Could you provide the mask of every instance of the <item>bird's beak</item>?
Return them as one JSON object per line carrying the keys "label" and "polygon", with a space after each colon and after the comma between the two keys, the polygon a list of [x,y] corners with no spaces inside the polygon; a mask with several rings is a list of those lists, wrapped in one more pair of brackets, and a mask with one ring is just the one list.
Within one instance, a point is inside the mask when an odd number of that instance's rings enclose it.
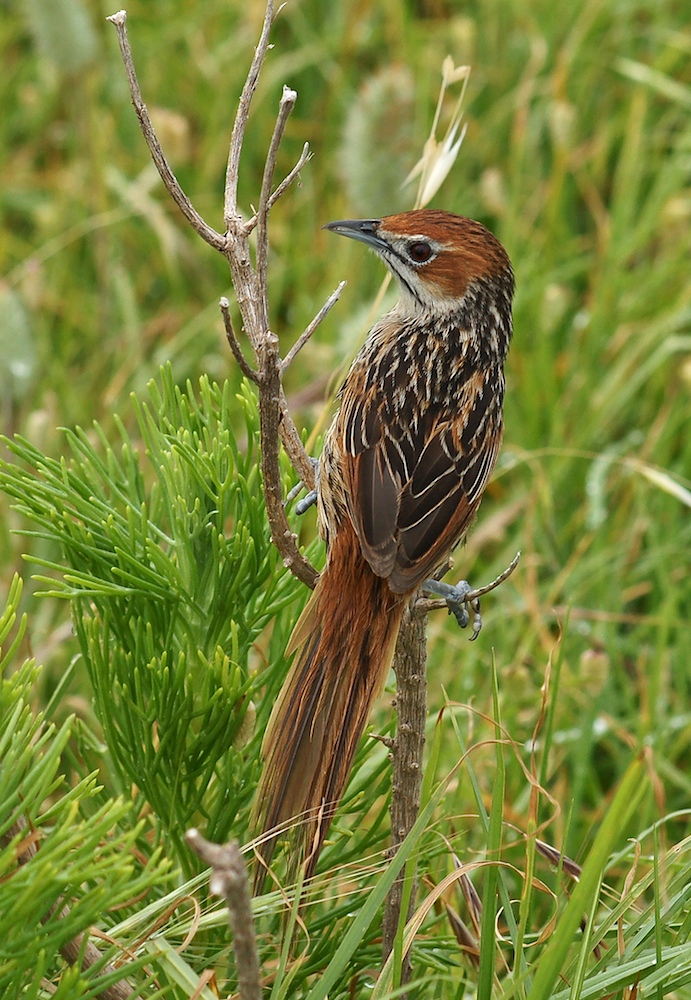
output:
{"label": "bird's beak", "polygon": [[377,234],[382,220],[376,219],[372,220],[344,220],[331,222],[323,226],[323,228],[364,243],[376,251],[381,251],[389,248],[385,240]]}

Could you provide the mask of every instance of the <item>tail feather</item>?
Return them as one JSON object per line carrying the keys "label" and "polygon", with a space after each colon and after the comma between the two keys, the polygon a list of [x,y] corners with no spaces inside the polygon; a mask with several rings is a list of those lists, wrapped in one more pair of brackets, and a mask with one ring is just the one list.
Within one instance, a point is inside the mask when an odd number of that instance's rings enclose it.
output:
{"label": "tail feather", "polygon": [[[334,538],[332,557],[295,629],[288,648],[297,650],[295,660],[271,716],[263,744],[265,763],[257,798],[254,823],[269,835],[261,849],[265,863],[269,863],[278,836],[270,833],[293,819],[301,820],[294,833],[299,845],[293,860],[295,864],[309,852],[306,875],[314,872],[318,854],[346,785],[352,762],[375,700],[384,683],[390,665],[404,607],[401,596],[391,593],[386,580],[376,576],[362,557],[353,529]],[[258,870],[256,882],[260,886],[264,875]]]}

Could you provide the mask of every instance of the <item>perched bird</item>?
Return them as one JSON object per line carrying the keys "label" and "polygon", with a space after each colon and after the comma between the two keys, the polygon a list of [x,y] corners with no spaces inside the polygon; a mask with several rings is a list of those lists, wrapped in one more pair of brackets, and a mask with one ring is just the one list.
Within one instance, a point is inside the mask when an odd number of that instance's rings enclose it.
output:
{"label": "perched bird", "polygon": [[354,361],[340,391],[340,407],[326,435],[316,479],[319,527],[327,545],[327,564],[291,638],[288,650],[296,657],[272,714],[263,745],[265,761],[254,818],[268,836],[261,851],[268,862],[277,838],[269,832],[296,817],[300,848],[294,860],[307,857],[307,875],[312,874],[374,702],[386,679],[406,602],[425,584],[465,534],[477,510],[499,450],[503,427],[504,364],[512,331],[513,272],[505,249],[482,224],[438,210],[417,210],[373,220],[349,220],[329,223],[325,228],[364,243],[383,259],[399,283],[399,299],[394,308],[377,322]]}

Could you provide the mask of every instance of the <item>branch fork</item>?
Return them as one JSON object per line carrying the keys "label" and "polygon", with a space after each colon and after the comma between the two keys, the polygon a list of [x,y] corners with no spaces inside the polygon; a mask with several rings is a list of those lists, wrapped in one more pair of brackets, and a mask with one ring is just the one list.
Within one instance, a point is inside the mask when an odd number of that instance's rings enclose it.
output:
{"label": "branch fork", "polygon": [[[273,541],[287,566],[295,576],[313,589],[319,574],[299,550],[296,537],[288,523],[283,502],[278,443],[280,439],[297,473],[309,491],[315,487],[314,466],[305,450],[288,407],[282,384],[284,373],[338,299],[346,282],[341,282],[283,359],[280,354],[278,339],[270,328],[268,298],[268,220],[271,209],[295,180],[311,156],[307,142],[292,170],[274,187],[277,156],[289,118],[297,99],[296,91],[284,85],[265,164],[257,211],[246,220],[238,204],[238,179],[241,153],[253,95],[269,48],[269,35],[275,14],[272,0],[268,0],[261,34],[240,98],[230,140],[224,195],[225,234],[219,233],[199,215],[177,180],[163,152],[142,97],[128,38],[125,9],[107,18],[115,26],[133,103],[145,141],[165,187],[195,232],[212,247],[224,254],[228,262],[244,331],[249,340],[255,359],[254,367],[247,361],[234,329],[228,299],[221,299],[220,307],[228,344],[243,374],[257,386],[259,401],[262,465],[268,517]],[[250,246],[250,237],[256,228],[256,246],[254,266]]]}

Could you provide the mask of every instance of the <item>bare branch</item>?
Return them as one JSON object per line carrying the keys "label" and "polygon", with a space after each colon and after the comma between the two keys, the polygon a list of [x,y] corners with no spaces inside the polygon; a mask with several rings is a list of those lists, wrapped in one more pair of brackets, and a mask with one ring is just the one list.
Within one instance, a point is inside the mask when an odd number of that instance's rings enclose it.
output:
{"label": "bare branch", "polygon": [[146,107],[143,101],[133,61],[126,28],[126,10],[121,10],[107,18],[116,28],[122,58],[128,79],[132,102],[139,120],[142,133],[165,187],[192,227],[206,242],[217,250],[224,251],[226,244],[225,237],[211,228],[197,212],[184,192],[168,164],[154,130]]}
{"label": "bare branch", "polygon": [[237,196],[240,157],[252,99],[256,88],[263,63],[269,47],[269,37],[274,15],[273,0],[267,0],[266,9],[260,40],[255,50],[255,54],[241,94],[231,136],[225,183],[224,204],[224,219],[227,229],[234,232],[240,218]]}
{"label": "bare branch", "polygon": [[[270,382],[277,376],[278,380],[274,393],[278,399],[278,420],[275,426],[275,434],[280,436],[291,462],[301,478],[310,489],[314,487],[314,470],[290,413],[281,383],[282,367],[277,351],[278,370],[270,374],[264,370],[264,363],[274,356],[273,351],[263,352],[268,340],[274,336],[269,329],[267,277],[268,243],[268,213],[277,196],[271,194],[277,154],[287,121],[297,98],[296,91],[284,87],[277,118],[266,159],[259,204],[255,220],[234,229],[229,225],[228,256],[239,305],[257,359],[260,379],[264,385],[266,376]],[[272,535],[286,563],[299,578],[313,587],[317,573],[302,556],[296,562],[295,553],[299,553],[292,540],[287,549],[275,540],[284,536],[293,539],[281,503],[283,526],[272,522]],[[257,229],[256,271],[252,270],[246,238],[256,222]],[[280,475],[277,448],[274,467],[264,479],[265,484],[278,484],[280,497]],[[265,53],[257,60],[263,44],[261,38],[253,65],[258,75]],[[274,446],[262,438],[262,456],[274,452]],[[237,133],[237,118],[230,147],[236,140],[241,143],[245,127]],[[260,418],[269,389],[266,384],[260,394]],[[275,424],[272,419],[267,421],[267,426]],[[287,185],[284,180],[280,186],[284,190]],[[297,174],[295,167],[291,174]]]}
{"label": "bare branch", "polygon": [[[406,610],[397,641],[393,662],[397,689],[395,705],[397,717],[396,735],[392,750],[392,777],[391,822],[392,854],[396,851],[409,832],[418,817],[422,776],[426,713],[426,611],[447,606],[445,602],[418,599]],[[385,961],[391,950],[401,920],[408,920],[414,908],[416,885],[414,880],[406,914],[401,914],[405,873],[401,872],[387,896],[383,922],[383,957]],[[516,569],[520,556],[519,552],[509,565],[492,583],[467,593],[466,601],[474,601],[499,586]],[[412,972],[409,955],[404,955],[400,981],[404,985],[410,980]]]}
{"label": "bare branch", "polygon": [[[251,102],[269,45],[269,34],[274,15],[273,0],[268,0],[261,35],[241,96],[231,135],[224,199],[224,215],[227,227],[227,235],[219,235],[203,221],[182,191],[164,157],[142,100],[126,32],[126,11],[120,11],[109,18],[116,28],[134,106],[152,156],[166,187],[194,229],[210,244],[224,253],[228,261],[242,321],[256,358],[256,369],[251,367],[244,355],[234,332],[227,302],[221,304],[228,343],[242,372],[259,387],[259,401],[262,463],[267,509],[273,539],[286,564],[298,578],[313,588],[319,575],[300,553],[286,517],[281,498],[281,480],[278,453],[279,436],[293,465],[308,489],[314,489],[314,469],[290,413],[281,382],[282,366],[276,339],[269,329],[267,281],[268,238],[267,231],[269,210],[308,160],[309,152],[306,145],[296,165],[272,194],[277,153],[290,114],[297,98],[296,92],[285,86],[267,157],[256,218],[248,224],[243,221],[237,203],[237,190],[239,163]],[[257,225],[257,269],[252,266],[248,234]]]}
{"label": "bare branch", "polygon": [[268,203],[268,209],[270,210],[296,178],[302,169],[312,157],[312,155],[309,149],[309,144],[305,142],[300,156],[296,164],[286,176],[279,184],[270,196]]}
{"label": "bare branch", "polygon": [[266,327],[259,322],[262,311],[256,275],[252,265],[248,236],[241,227],[236,230],[228,230],[226,254],[231,274],[231,278],[243,324],[244,331],[249,339],[256,357]]}
{"label": "bare branch", "polygon": [[260,384],[260,376],[258,372],[250,366],[245,357],[235,334],[229,309],[229,303],[227,297],[222,297],[219,304],[223,319],[227,340],[233,354],[243,374],[256,384]]}
{"label": "bare branch", "polygon": [[[309,149],[309,144],[305,143],[300,157],[295,165],[286,177],[280,183],[269,198],[268,205],[268,210],[270,210],[298,175],[307,162],[311,159],[312,155]],[[257,225],[257,216],[255,213],[245,224],[245,229],[247,233],[251,232]]]}
{"label": "bare branch", "polygon": [[[265,500],[272,539],[283,559],[284,565],[297,577],[313,589],[319,574],[303,556],[296,543],[296,538],[289,525],[283,504],[279,460],[279,431],[285,424],[285,419],[281,419],[281,403],[284,398],[281,382],[280,357],[278,350],[278,338],[268,330],[258,356],[259,368],[262,374],[260,401],[261,462]],[[313,479],[313,470],[308,460],[310,474]],[[306,481],[305,476],[300,472],[302,480]]]}
{"label": "bare branch", "polygon": [[278,150],[285,131],[287,121],[295,105],[297,98],[296,91],[284,86],[278,113],[265,164],[257,216],[256,270],[259,289],[264,309],[267,314],[264,318],[265,324],[268,328],[267,283],[268,240],[268,220],[269,206]]}
{"label": "bare branch", "polygon": [[[307,454],[296,426],[290,412],[282,385],[279,385],[279,415],[278,432],[291,463],[308,490],[314,489],[315,483],[314,466],[312,460]],[[252,368],[245,358],[234,331],[229,311],[228,299],[221,298],[221,307],[227,340],[233,354],[242,372],[255,384],[259,387],[259,406],[261,412],[263,395],[263,371]],[[275,472],[269,480],[280,482],[280,473],[277,465]],[[260,345],[252,341],[256,356],[260,357]],[[262,452],[266,445],[262,439]],[[276,463],[279,457],[276,450]]]}
{"label": "bare branch", "polygon": [[262,982],[246,867],[238,845],[232,842],[224,846],[210,843],[195,829],[189,829],[186,834],[187,843],[202,860],[213,869],[209,887],[212,893],[225,899],[233,936],[240,1000],[262,1000]]}
{"label": "bare branch", "polygon": [[280,391],[280,418],[279,431],[283,445],[294,469],[309,490],[314,489],[315,485],[315,472],[312,458],[307,454],[296,426],[290,412],[282,385]]}
{"label": "bare branch", "polygon": [[286,370],[299,352],[304,346],[339,298],[343,290],[346,285],[346,281],[341,281],[339,285],[329,297],[319,311],[305,329],[293,346],[288,352],[282,362],[282,371]]}

